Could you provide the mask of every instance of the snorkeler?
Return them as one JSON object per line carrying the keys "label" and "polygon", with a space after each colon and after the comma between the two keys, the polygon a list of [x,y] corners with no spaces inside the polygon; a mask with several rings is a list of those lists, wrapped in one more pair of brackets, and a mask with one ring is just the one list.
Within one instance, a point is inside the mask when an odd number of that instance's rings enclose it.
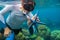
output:
{"label": "snorkeler", "polygon": [[[15,34],[18,34],[19,31],[22,31],[22,29],[21,28],[24,28],[24,25],[23,24],[27,20],[28,21],[28,25],[30,25],[31,22],[31,20],[29,19],[29,17],[31,18],[33,18],[33,14],[30,11],[33,11],[34,8],[35,6],[35,3],[33,2],[33,0],[21,0],[22,1],[22,4],[14,4],[14,5],[5,5],[5,8],[3,9],[0,12],[1,15],[3,15],[3,16],[6,15],[6,13],[7,11],[11,11],[11,13],[8,16],[6,20],[6,26],[4,30],[4,36],[7,37],[6,40],[14,40],[14,36]],[[29,17],[26,17],[27,14]],[[32,30],[31,32],[33,32]],[[22,8],[20,9],[20,8]],[[21,10],[22,9],[22,10]],[[30,30],[31,30],[31,29]]]}

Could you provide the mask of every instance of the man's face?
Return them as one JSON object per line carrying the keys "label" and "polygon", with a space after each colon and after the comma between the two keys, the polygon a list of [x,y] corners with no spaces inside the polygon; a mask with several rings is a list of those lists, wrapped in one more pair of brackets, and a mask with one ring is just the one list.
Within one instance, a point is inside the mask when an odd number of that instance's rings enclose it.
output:
{"label": "man's face", "polygon": [[33,11],[34,7],[34,2],[29,1],[21,3],[23,4],[23,8],[28,11]]}

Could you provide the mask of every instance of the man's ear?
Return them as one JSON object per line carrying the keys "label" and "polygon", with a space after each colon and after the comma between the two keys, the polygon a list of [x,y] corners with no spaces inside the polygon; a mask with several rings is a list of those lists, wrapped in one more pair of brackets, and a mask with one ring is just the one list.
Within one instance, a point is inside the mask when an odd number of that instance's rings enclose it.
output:
{"label": "man's ear", "polygon": [[22,5],[20,5],[20,11],[23,11],[24,9]]}
{"label": "man's ear", "polygon": [[23,11],[23,7],[20,7],[20,11]]}

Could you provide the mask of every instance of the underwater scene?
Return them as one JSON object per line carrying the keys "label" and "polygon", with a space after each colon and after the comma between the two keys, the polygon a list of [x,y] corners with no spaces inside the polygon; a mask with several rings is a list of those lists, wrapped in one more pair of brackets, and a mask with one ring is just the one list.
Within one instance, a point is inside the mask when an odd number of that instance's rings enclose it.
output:
{"label": "underwater scene", "polygon": [[[40,20],[40,22],[43,22],[43,24],[38,23],[38,24],[33,21],[32,21],[33,23],[32,25],[35,25],[35,26],[33,27],[33,30],[30,28],[30,32],[29,32],[29,28],[27,28],[28,27],[27,22],[24,23],[24,26],[25,28],[22,28],[22,32],[18,30],[18,31],[16,31],[17,29],[15,30],[16,32],[17,33],[19,31],[19,33],[18,34],[14,34],[14,32],[8,34],[10,34],[10,36],[8,35],[6,37],[4,37],[4,29],[6,25],[5,23],[3,23],[0,21],[0,40],[60,40],[60,0],[34,0],[35,3],[35,7],[33,11],[31,11],[34,16],[36,13],[38,13],[37,17],[38,16],[39,19]],[[0,12],[4,7],[3,5],[9,4],[10,5],[10,4],[13,4],[13,2],[17,2],[17,3],[20,3],[21,0],[0,0]],[[6,12],[7,14],[4,15],[4,20],[6,22],[6,20],[9,14],[11,13],[11,11]],[[0,18],[0,20],[3,18]],[[30,33],[33,33],[33,34],[30,34]],[[36,26],[35,24],[37,24]],[[39,11],[37,12],[37,11]],[[33,32],[33,31],[35,31]],[[1,16],[0,16],[1,17]],[[17,23],[18,24],[18,23]],[[9,29],[8,30],[9,30]],[[13,30],[12,30],[13,31]],[[8,37],[7,37],[8,36]],[[9,38],[10,37],[10,38]]]}

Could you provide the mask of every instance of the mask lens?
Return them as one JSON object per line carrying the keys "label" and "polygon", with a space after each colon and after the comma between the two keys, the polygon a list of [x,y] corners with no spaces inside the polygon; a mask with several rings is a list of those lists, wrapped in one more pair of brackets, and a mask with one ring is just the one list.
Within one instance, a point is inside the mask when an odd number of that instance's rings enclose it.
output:
{"label": "mask lens", "polygon": [[29,11],[33,11],[34,7],[32,4],[24,4],[24,6],[23,6],[25,10]]}

